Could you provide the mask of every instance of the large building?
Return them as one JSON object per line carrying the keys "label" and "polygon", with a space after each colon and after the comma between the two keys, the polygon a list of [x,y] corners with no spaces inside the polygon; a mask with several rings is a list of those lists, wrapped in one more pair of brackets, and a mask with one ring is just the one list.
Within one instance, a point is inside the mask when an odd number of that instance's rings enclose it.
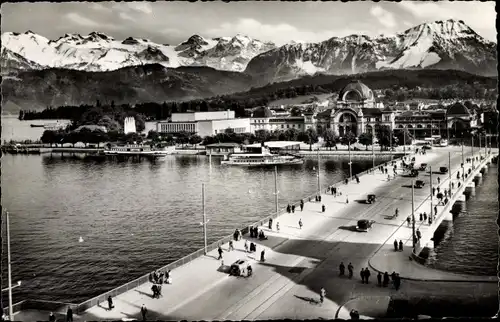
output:
{"label": "large building", "polygon": [[459,137],[467,131],[477,128],[480,117],[476,110],[466,107],[461,101],[450,105],[446,108],[423,110],[424,105],[419,102],[413,102],[407,105],[401,110],[397,110],[388,106],[384,107],[382,103],[376,101],[372,90],[360,81],[353,81],[347,85],[339,92],[337,101],[332,107],[320,112],[313,110],[304,111],[301,116],[278,116],[266,107],[261,107],[254,110],[251,119],[251,126],[252,132],[260,130],[284,130],[292,128],[303,131],[309,128],[316,128],[320,133],[330,128],[336,136],[342,136],[349,131],[358,136],[364,133],[376,133],[378,127],[387,126],[395,131],[406,129],[416,137],[423,137],[440,134],[444,137]]}
{"label": "large building", "polygon": [[227,129],[231,129],[236,133],[247,133],[251,132],[250,119],[246,118],[235,118],[235,112],[228,110],[226,111],[198,112],[188,113],[172,113],[171,121],[161,121],[157,123],[157,131],[160,133],[170,134],[174,135],[182,132],[186,132],[192,134],[196,134],[202,137],[215,135],[220,133],[224,133]]}

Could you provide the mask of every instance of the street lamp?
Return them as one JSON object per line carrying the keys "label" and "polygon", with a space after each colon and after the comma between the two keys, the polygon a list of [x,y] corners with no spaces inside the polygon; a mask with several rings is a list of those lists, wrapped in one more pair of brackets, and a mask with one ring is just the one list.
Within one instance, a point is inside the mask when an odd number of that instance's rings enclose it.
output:
{"label": "street lamp", "polygon": [[318,146],[317,155],[317,167],[318,165],[317,173],[317,177],[318,183],[317,181],[318,187],[318,195],[321,195],[321,191],[320,176],[320,151]]}
{"label": "street lamp", "polygon": [[200,224],[203,228],[204,242],[204,253],[206,256],[207,252],[207,229],[206,225],[210,221],[206,219],[205,202],[205,185],[206,184],[202,183],[202,206],[203,218],[203,222],[200,222]]}
{"label": "street lamp", "polygon": [[275,166],[274,176],[275,182],[275,193],[274,191],[275,199],[275,208],[276,214],[278,217],[279,211],[279,199],[278,195],[279,193],[278,188],[277,171],[277,166]]}

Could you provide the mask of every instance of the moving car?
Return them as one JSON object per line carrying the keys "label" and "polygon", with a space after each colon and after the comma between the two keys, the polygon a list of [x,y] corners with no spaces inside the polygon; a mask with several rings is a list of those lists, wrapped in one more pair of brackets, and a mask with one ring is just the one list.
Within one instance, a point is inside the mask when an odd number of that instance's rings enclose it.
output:
{"label": "moving car", "polygon": [[440,167],[440,172],[444,174],[448,172],[448,168],[446,167]]}
{"label": "moving car", "polygon": [[376,201],[376,195],[374,194],[369,194],[367,197],[367,203],[371,204],[372,203]]}
{"label": "moving car", "polygon": [[367,219],[362,219],[357,222],[356,230],[362,232],[368,232],[372,227],[374,221],[366,220]]}
{"label": "moving car", "polygon": [[246,274],[247,268],[249,265],[247,261],[245,260],[238,260],[232,264],[230,268],[229,274],[231,275],[238,276],[243,276]]}
{"label": "moving car", "polygon": [[416,169],[412,169],[409,174],[410,177],[416,177],[420,174],[419,173]]}
{"label": "moving car", "polygon": [[425,185],[424,181],[421,180],[417,180],[415,183],[415,188],[421,188]]}
{"label": "moving car", "polygon": [[419,170],[424,171],[427,169],[428,164],[426,163],[422,163],[420,166]]}

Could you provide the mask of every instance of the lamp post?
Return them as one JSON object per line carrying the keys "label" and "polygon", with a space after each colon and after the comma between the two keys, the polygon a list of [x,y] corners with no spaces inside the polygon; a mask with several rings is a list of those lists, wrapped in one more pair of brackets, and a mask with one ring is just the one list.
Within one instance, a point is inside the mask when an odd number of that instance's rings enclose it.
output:
{"label": "lamp post", "polygon": [[349,160],[349,174],[350,172],[349,180],[353,179],[352,178],[352,163],[351,159],[350,140],[348,143]]}
{"label": "lamp post", "polygon": [[317,160],[318,166],[317,173],[318,195],[321,195],[321,191],[320,176],[320,157],[319,148],[318,146],[317,155]]}
{"label": "lamp post", "polygon": [[392,124],[391,122],[390,131],[390,136],[389,134],[390,140],[390,150],[391,162],[393,161],[392,146],[392,140],[393,142],[392,138],[393,140],[392,136],[393,136]]}
{"label": "lamp post", "polygon": [[464,168],[464,161],[465,163],[464,158],[464,141],[462,137],[462,149],[461,153],[462,157],[462,171]]}
{"label": "lamp post", "polygon": [[414,209],[415,211],[414,202],[414,180],[411,181],[412,193],[412,239],[413,251],[415,252],[416,245],[415,241],[416,237],[415,233],[415,214]]}
{"label": "lamp post", "polygon": [[277,166],[275,166],[274,176],[275,182],[275,193],[274,191],[275,199],[275,207],[276,215],[280,214],[279,213],[279,199],[278,195],[279,193],[278,188],[277,171]]}
{"label": "lamp post", "polygon": [[478,132],[479,148],[478,150],[479,154],[479,158],[481,158],[481,133]]}
{"label": "lamp post", "polygon": [[406,158],[406,126],[403,126],[403,133],[404,149],[404,155]]}
{"label": "lamp post", "polygon": [[205,202],[205,185],[206,184],[202,183],[202,204],[203,218],[203,222],[200,223],[200,226],[201,224],[203,228],[204,240],[204,253],[206,256],[207,252],[207,229],[206,225],[210,221],[206,219]]}
{"label": "lamp post", "polygon": [[472,161],[472,169],[474,169],[474,134],[472,134],[471,137],[471,145]]}
{"label": "lamp post", "polygon": [[451,200],[452,187],[451,170],[451,152],[449,152],[448,163],[449,164],[448,168],[449,180],[449,184],[450,198]]}
{"label": "lamp post", "polygon": [[433,219],[433,189],[432,172],[432,166],[429,166],[430,176],[430,198],[431,202],[430,204],[431,208],[430,215]]}
{"label": "lamp post", "polygon": [[7,243],[7,249],[8,271],[8,292],[9,300],[8,299],[9,306],[9,317],[10,321],[14,321],[13,317],[12,290],[12,277],[11,258],[10,237],[9,213],[7,211],[6,214],[6,221]]}
{"label": "lamp post", "polygon": [[[375,168],[375,162],[374,145],[375,131],[373,127],[372,128],[372,145],[371,143],[372,149],[372,168]],[[375,174],[375,171],[373,171],[373,174]]]}

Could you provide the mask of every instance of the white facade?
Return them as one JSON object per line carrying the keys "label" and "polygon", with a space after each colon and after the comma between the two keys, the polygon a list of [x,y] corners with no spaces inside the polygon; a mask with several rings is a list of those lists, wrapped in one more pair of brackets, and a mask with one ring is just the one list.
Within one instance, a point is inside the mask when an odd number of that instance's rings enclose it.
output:
{"label": "white facade", "polygon": [[124,132],[125,134],[132,133],[136,133],[136,129],[135,118],[133,117],[126,117],[124,121]]}
{"label": "white facade", "polygon": [[[174,134],[183,131],[190,133],[196,134],[202,137],[215,135],[219,133],[224,133],[226,129],[230,128],[234,130],[235,133],[247,133],[251,132],[250,121],[248,118],[243,119],[230,118],[232,119],[222,119],[200,120],[189,122],[157,122],[157,131],[160,133],[169,133]],[[234,112],[232,112],[233,116]]]}
{"label": "white facade", "polygon": [[230,119],[235,119],[235,112],[230,110],[225,111],[218,111],[204,112],[182,113],[172,113],[171,118],[172,122],[191,122],[211,120]]}

